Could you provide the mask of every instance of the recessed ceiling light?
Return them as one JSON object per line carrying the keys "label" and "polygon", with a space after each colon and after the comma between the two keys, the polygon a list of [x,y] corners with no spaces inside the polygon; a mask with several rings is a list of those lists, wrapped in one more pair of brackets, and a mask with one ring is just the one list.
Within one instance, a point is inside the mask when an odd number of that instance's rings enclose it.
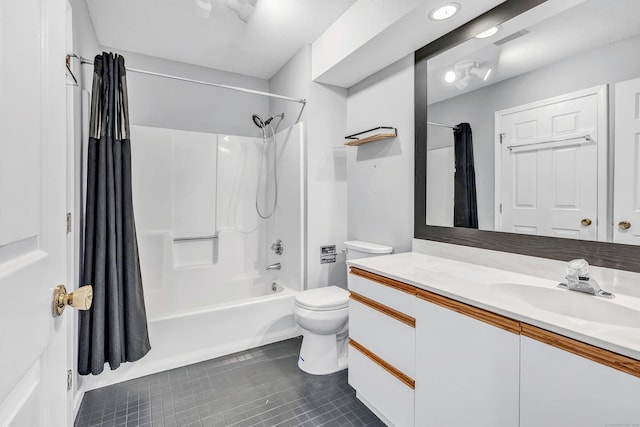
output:
{"label": "recessed ceiling light", "polygon": [[490,37],[496,34],[499,30],[499,26],[494,26],[476,35],[475,38],[482,39]]}
{"label": "recessed ceiling light", "polygon": [[429,18],[436,21],[443,20],[450,18],[456,14],[461,8],[460,4],[453,2],[448,2],[450,3],[445,3],[431,10],[429,14]]}

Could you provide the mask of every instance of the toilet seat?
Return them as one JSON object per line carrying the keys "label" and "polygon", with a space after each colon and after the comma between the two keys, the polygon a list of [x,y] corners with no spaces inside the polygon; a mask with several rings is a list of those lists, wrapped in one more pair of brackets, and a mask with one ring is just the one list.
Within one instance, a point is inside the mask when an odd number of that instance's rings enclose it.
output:
{"label": "toilet seat", "polygon": [[348,307],[349,303],[349,292],[336,286],[328,286],[320,288],[308,290],[298,293],[295,298],[295,302],[298,307],[313,311],[326,311],[337,310]]}

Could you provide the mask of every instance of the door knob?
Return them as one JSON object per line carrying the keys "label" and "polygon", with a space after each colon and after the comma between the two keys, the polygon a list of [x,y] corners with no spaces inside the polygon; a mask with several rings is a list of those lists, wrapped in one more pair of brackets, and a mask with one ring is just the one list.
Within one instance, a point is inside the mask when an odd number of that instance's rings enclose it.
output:
{"label": "door knob", "polygon": [[592,220],[588,218],[585,218],[581,220],[581,224],[584,226],[590,226],[592,224]]}
{"label": "door knob", "polygon": [[631,223],[627,221],[620,221],[618,225],[621,230],[626,230],[630,228],[631,227]]}
{"label": "door knob", "polygon": [[52,306],[53,310],[53,316],[56,317],[60,316],[63,312],[67,305],[69,305],[80,310],[87,310],[91,307],[93,295],[92,285],[87,285],[83,286],[68,294],[64,285],[59,285],[54,289],[53,302]]}

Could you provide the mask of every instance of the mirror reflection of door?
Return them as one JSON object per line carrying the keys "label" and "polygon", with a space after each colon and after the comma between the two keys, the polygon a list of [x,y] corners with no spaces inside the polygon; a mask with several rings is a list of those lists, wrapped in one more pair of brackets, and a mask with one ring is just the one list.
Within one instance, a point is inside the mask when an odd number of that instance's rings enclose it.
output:
{"label": "mirror reflection of door", "polygon": [[[640,123],[640,84],[623,83],[640,76],[640,0],[549,0],[497,26],[488,37],[483,33],[428,59],[427,68],[427,123],[445,124],[426,127],[427,160],[426,165],[426,224],[452,227],[453,196],[450,190],[453,177],[452,149],[453,137],[450,127],[463,122],[470,123],[473,135],[479,229],[631,244],[640,244]],[[514,119],[511,131],[496,129],[496,112],[503,112],[526,105],[538,105],[554,98],[558,105],[548,107],[546,122],[526,125],[527,117]],[[579,100],[558,101],[561,96],[577,97],[580,92],[599,90],[595,124],[586,122],[590,113],[585,115]],[[525,140],[544,143],[503,151],[496,136],[504,132],[504,145],[518,145]],[[503,181],[516,188],[503,196]],[[590,134],[590,141],[583,139],[558,140]],[[495,170],[504,163],[509,165],[509,171]],[[533,218],[533,213],[541,213],[541,217]],[[525,188],[535,189],[527,195]]]}
{"label": "mirror reflection of door", "polygon": [[640,245],[640,78],[616,83],[615,88],[615,136],[615,157],[613,233],[613,242]]}
{"label": "mirror reflection of door", "polygon": [[499,111],[495,115],[495,124],[497,145],[495,164],[495,230],[507,232],[589,240],[606,240],[606,221],[598,221],[600,212],[606,218],[606,117],[606,86],[597,87]]}

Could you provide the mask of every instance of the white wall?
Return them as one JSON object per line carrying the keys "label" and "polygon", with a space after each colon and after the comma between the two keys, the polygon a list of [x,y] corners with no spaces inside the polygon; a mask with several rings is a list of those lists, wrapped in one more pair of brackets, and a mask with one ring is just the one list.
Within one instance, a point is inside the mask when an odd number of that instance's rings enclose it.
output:
{"label": "white wall", "polygon": [[[251,136],[258,136],[262,133],[253,123],[251,119],[252,114],[267,115],[269,102],[267,97],[225,89],[206,86],[131,72],[127,76],[130,120],[132,124],[204,132]],[[269,84],[267,80],[207,68],[125,51],[116,51],[124,56],[127,68],[135,68],[215,83],[241,87],[268,92]],[[110,48],[102,48],[108,52]]]}
{"label": "white wall", "polygon": [[398,137],[347,148],[348,196],[347,236],[349,240],[361,240],[393,246],[395,252],[410,251],[413,237],[414,145],[414,55],[409,55],[350,88],[347,103],[347,135],[379,126],[392,126],[398,128]]}
{"label": "white wall", "polygon": [[[346,287],[346,267],[343,254],[338,257],[338,263],[320,265],[320,245],[335,245],[340,250],[346,237],[346,193],[347,189],[345,149],[342,145],[346,124],[346,90],[332,86],[315,83],[311,79],[311,46],[305,46],[280,69],[270,81],[270,92],[298,98],[306,98],[308,101],[301,119],[306,124],[307,132],[306,159],[306,246],[305,251],[307,288],[313,288],[333,284]],[[287,116],[285,126],[297,119],[300,109],[300,104],[273,99],[270,104],[270,113],[275,114],[284,111]]]}

